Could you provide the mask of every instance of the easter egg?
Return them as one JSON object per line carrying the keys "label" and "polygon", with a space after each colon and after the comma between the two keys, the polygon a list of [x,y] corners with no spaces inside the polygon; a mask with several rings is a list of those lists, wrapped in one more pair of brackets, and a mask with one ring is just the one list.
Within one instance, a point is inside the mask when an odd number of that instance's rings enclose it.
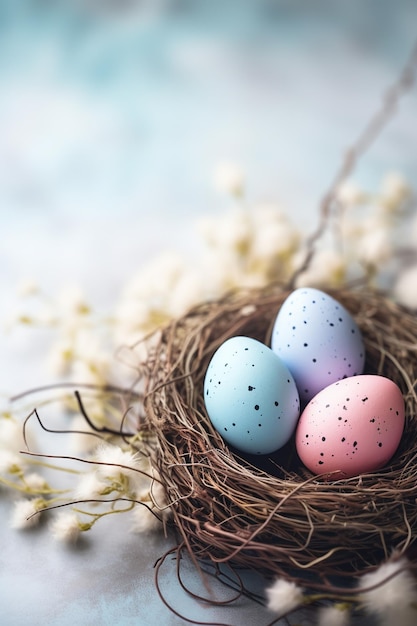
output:
{"label": "easter egg", "polygon": [[274,323],[271,341],[272,350],[286,363],[296,382],[301,400],[306,403],[322,389],[335,381],[364,373],[365,350],[361,332],[351,314],[337,301],[326,293],[314,288],[299,288],[290,294],[281,306]]}
{"label": "easter egg", "polygon": [[214,354],[207,368],[204,383],[204,400],[208,415],[213,426],[227,443],[241,451],[251,454],[270,454],[285,445],[294,432],[300,413],[299,395],[293,378],[287,367],[269,347],[254,339],[242,336],[236,336],[225,341]]}
{"label": "easter egg", "polygon": [[297,426],[295,438],[297,452],[303,464],[315,474],[330,472],[335,474],[329,477],[335,479],[354,476],[382,468],[392,457],[400,443],[405,421],[405,410],[403,397],[400,389],[394,382],[382,376],[372,375],[361,375],[336,382],[322,390],[308,403],[301,415]]}

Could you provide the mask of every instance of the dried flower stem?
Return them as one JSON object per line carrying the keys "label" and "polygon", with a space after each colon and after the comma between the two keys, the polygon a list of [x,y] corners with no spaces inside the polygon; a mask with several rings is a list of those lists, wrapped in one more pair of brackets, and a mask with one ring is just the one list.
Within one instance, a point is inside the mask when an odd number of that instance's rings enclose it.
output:
{"label": "dried flower stem", "polygon": [[316,229],[307,240],[305,258],[299,267],[294,273],[289,284],[290,288],[294,286],[298,277],[308,269],[315,252],[315,247],[318,241],[326,231],[333,208],[338,205],[337,192],[340,186],[352,173],[357,164],[359,159],[372,145],[395,112],[401,98],[414,84],[417,61],[417,42],[416,42],[398,78],[386,91],[382,98],[382,106],[368,122],[357,139],[346,152],[341,165],[323,198],[320,204],[319,222]]}

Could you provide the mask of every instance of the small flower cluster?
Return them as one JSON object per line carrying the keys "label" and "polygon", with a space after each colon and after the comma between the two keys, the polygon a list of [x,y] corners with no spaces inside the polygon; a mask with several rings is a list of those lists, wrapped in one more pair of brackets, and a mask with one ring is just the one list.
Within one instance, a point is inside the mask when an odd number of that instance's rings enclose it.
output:
{"label": "small flower cluster", "polygon": [[[353,611],[359,611],[369,617],[376,619],[379,626],[413,626],[417,621],[417,580],[412,573],[410,565],[406,558],[394,555],[391,559],[381,565],[374,571],[363,575],[359,580],[356,591],[356,595],[347,596],[345,600],[319,606],[317,613],[317,626],[348,626]],[[280,616],[286,615],[301,607],[318,603],[326,598],[325,594],[308,594],[295,583],[280,577],[266,591],[267,607],[274,613]]]}
{"label": "small flower cluster", "polygon": [[[192,305],[220,296],[231,290],[248,287],[262,287],[273,281],[289,281],[306,256],[307,235],[280,207],[273,204],[258,204],[247,206],[244,199],[244,176],[239,167],[227,162],[216,174],[216,185],[233,196],[234,202],[228,211],[199,219],[196,223],[200,256],[191,260],[178,253],[166,253],[153,260],[126,283],[115,316],[115,336],[118,342],[134,342],[167,321],[185,313]],[[393,273],[401,260],[403,237],[400,230],[412,219],[412,192],[404,178],[399,174],[392,172],[383,179],[376,193],[366,193],[352,183],[341,185],[336,196],[339,217],[333,231],[327,234],[316,248],[311,263],[297,278],[297,286],[336,287],[343,285],[348,280],[364,276],[378,286],[387,281],[387,277],[394,283]],[[417,263],[416,237],[409,235],[408,250]],[[403,288],[400,280],[396,289],[398,300],[410,297],[409,289]],[[417,269],[406,280],[412,281]],[[410,305],[417,306],[417,300]]]}
{"label": "small flower cluster", "polygon": [[[147,456],[131,449],[122,449],[120,446],[102,442],[97,448],[91,463],[91,468],[88,472],[81,474],[78,482],[75,486],[74,493],[77,502],[86,504],[82,510],[74,505],[70,511],[65,510],[57,515],[52,524],[52,531],[55,538],[67,542],[76,542],[81,532],[90,530],[99,519],[106,515],[123,512],[131,512],[132,520],[132,531],[145,532],[162,528],[163,524],[170,516],[170,511],[164,492]],[[99,507],[99,511],[91,510],[95,507]],[[89,521],[82,521],[86,516]]]}
{"label": "small flower cluster", "polygon": [[[0,450],[0,458],[3,463],[2,471],[10,474],[10,478],[3,477],[0,482],[23,493],[26,497],[15,501],[11,521],[12,528],[24,530],[36,526],[45,513],[56,509],[50,524],[51,533],[54,538],[68,543],[75,543],[83,531],[88,531],[103,516],[115,513],[131,512],[132,531],[139,532],[161,529],[170,516],[171,510],[167,501],[165,491],[156,472],[152,467],[148,455],[129,446],[123,447],[102,441],[97,447],[88,462],[90,469],[85,472],[69,469],[77,477],[72,490],[53,490],[40,474],[26,471],[25,461],[16,453],[3,454],[4,450]],[[43,464],[37,460],[38,466]]]}
{"label": "small flower cluster", "polygon": [[[119,345],[134,343],[176,317],[180,316],[197,303],[219,297],[229,290],[247,287],[261,287],[273,281],[288,282],[302,264],[308,243],[307,234],[280,207],[273,204],[257,204],[248,206],[245,201],[245,179],[241,168],[233,163],[223,163],[216,172],[215,181],[217,187],[234,198],[229,210],[201,218],[196,223],[197,252],[191,259],[178,251],[162,253],[126,279],[111,316],[105,320],[97,315],[78,287],[66,288],[51,302],[32,281],[21,287],[20,295],[26,295],[29,310],[16,316],[16,321],[26,325],[51,327],[55,329],[56,340],[52,344],[46,361],[54,375],[97,385],[108,383],[116,376],[110,356]],[[338,287],[350,279],[364,275],[376,285],[389,279],[397,300],[416,308],[415,290],[411,288],[417,275],[416,219],[412,226],[412,191],[402,175],[393,172],[386,175],[376,193],[367,193],[351,182],[341,185],[335,198],[338,209],[336,221],[316,247],[308,268],[297,276],[297,286]],[[100,424],[103,407],[90,400],[88,406],[90,415]],[[405,261],[409,270],[400,273]]]}
{"label": "small flower cluster", "polygon": [[[33,470],[34,465],[38,470],[38,462],[34,462],[20,453],[25,447],[26,443],[23,437],[22,426],[14,417],[7,413],[2,413],[0,417],[0,485],[9,488],[22,497],[15,501],[11,519],[11,527],[18,529],[27,529],[36,525],[39,520],[39,512],[45,508],[57,495],[64,492],[52,488],[41,474]],[[34,444],[33,434],[31,432],[30,441]]]}
{"label": "small flower cluster", "polygon": [[[348,279],[364,276],[378,287],[382,281],[386,283],[388,274],[399,260],[401,230],[412,218],[412,191],[403,176],[395,172],[390,172],[383,179],[378,190],[373,193],[367,193],[352,182],[346,182],[340,186],[336,193],[335,202],[338,208],[332,241],[327,245],[322,244],[316,252],[308,269],[301,277],[302,286],[338,286]],[[409,245],[414,247],[414,254],[417,262],[417,249],[412,238]]]}

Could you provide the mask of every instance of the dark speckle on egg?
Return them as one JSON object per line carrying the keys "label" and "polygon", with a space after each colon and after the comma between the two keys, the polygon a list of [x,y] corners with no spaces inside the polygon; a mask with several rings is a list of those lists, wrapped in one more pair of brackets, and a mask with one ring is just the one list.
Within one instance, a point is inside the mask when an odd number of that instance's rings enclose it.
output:
{"label": "dark speckle on egg", "polygon": [[292,433],[299,416],[299,405],[297,389],[288,369],[282,361],[264,344],[251,338],[238,336],[233,337],[222,344],[213,356],[208,367],[205,378],[204,400],[209,418],[213,425],[229,444],[243,451],[253,454],[270,454],[284,445]]}

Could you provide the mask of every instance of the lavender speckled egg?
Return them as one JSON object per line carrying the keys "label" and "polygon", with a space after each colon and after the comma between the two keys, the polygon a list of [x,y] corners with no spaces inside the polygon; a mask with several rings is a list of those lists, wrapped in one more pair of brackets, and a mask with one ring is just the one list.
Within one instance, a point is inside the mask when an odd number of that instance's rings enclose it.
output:
{"label": "lavender speckled egg", "polygon": [[365,358],[365,348],[360,330],[350,313],[337,301],[326,293],[314,288],[300,288],[291,293],[281,306],[274,324],[271,342],[272,349],[286,364],[293,375],[299,391],[300,398],[305,404],[323,388],[338,380],[363,373]]}
{"label": "lavender speckled egg", "polygon": [[284,363],[269,347],[254,339],[242,336],[236,336],[225,341],[214,354],[207,369],[204,382],[204,400],[208,415],[214,427],[227,443],[241,451],[251,454],[270,454],[285,445],[294,432],[300,413],[299,395],[293,377]]}
{"label": "lavender speckled egg", "polygon": [[297,427],[295,438],[298,455],[306,467],[316,474],[337,472],[329,477],[337,479],[374,471],[386,465],[395,452],[400,442],[405,422],[405,409],[403,397],[400,389],[394,382],[382,376],[372,375],[360,375],[334,383],[322,390],[310,401],[301,414]]}

